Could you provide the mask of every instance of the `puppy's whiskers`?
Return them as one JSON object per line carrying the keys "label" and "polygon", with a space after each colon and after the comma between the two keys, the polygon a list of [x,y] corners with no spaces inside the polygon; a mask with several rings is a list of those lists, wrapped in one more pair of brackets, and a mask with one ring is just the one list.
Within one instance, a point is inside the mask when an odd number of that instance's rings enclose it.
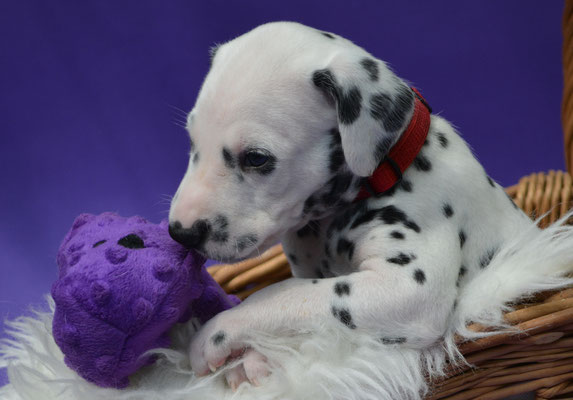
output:
{"label": "puppy's whiskers", "polygon": [[178,107],[174,105],[167,103],[166,104],[170,109],[171,107],[171,111],[180,116],[182,116],[186,119],[189,112],[185,111]]}
{"label": "puppy's whiskers", "polygon": [[161,193],[160,198],[155,205],[170,205],[172,201],[174,196],[172,195],[162,194]]}
{"label": "puppy's whiskers", "polygon": [[172,119],[172,121],[171,122],[177,126],[182,128],[186,130],[187,129],[186,122],[187,121],[184,121],[176,119]]}

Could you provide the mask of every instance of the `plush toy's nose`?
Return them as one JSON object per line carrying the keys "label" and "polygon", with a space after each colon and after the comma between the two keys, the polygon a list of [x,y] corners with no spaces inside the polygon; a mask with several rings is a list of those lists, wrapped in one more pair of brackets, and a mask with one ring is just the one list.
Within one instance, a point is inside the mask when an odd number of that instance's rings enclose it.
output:
{"label": "plush toy's nose", "polygon": [[183,228],[182,224],[177,220],[169,224],[169,233],[172,238],[183,245],[187,248],[199,249],[202,248],[208,237],[211,229],[209,222],[204,219],[199,219],[192,224],[191,228]]}

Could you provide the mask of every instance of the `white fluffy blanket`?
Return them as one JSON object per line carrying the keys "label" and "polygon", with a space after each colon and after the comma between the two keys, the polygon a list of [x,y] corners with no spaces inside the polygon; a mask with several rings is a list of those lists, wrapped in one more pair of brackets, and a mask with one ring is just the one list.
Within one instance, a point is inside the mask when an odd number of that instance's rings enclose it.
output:
{"label": "white fluffy blanket", "polygon": [[313,331],[285,337],[268,337],[259,333],[251,344],[269,359],[274,366],[272,374],[257,388],[244,383],[234,392],[226,386],[221,370],[208,378],[196,378],[190,370],[187,347],[195,330],[193,324],[173,328],[173,348],[158,350],[160,358],[155,364],[142,370],[132,377],[130,388],[123,390],[102,389],[86,382],[65,366],[62,354],[50,334],[54,302],[49,298],[50,312],[36,312],[35,317],[24,317],[7,323],[12,339],[4,342],[0,348],[0,367],[7,368],[10,384],[0,389],[0,398],[4,400],[66,400],[135,399],[140,400],[283,399],[302,400],[343,399],[348,400],[419,399],[428,393],[428,380],[442,375],[447,359],[464,362],[454,343],[455,334],[471,339],[495,332],[477,334],[464,328],[471,321],[498,327],[498,332],[505,330],[502,315],[513,303],[542,290],[562,288],[573,284],[573,279],[567,277],[573,270],[573,227],[560,225],[571,213],[557,224],[542,231],[533,228],[522,233],[496,255],[486,270],[460,290],[458,304],[451,316],[450,327],[442,342],[424,350],[406,348],[399,345],[384,345],[358,330],[341,331],[326,325],[317,325]]}

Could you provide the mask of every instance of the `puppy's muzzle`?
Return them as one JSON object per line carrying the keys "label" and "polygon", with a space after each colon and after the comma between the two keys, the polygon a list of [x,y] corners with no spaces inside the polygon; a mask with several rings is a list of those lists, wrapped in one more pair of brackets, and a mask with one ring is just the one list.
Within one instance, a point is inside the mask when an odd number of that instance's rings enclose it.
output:
{"label": "puppy's muzzle", "polygon": [[182,224],[178,221],[170,223],[169,228],[169,233],[172,239],[180,243],[188,249],[192,248],[198,250],[202,249],[209,236],[211,231],[211,227],[208,221],[204,219],[199,219],[193,223],[193,225],[189,228],[183,228]]}

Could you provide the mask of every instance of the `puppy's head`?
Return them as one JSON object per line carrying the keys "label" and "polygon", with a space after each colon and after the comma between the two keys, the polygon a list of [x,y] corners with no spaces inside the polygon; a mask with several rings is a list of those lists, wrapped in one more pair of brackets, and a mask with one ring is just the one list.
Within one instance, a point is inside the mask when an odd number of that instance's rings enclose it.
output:
{"label": "puppy's head", "polygon": [[358,191],[361,179],[370,175],[397,140],[413,113],[413,94],[406,84],[390,71],[384,63],[343,38],[294,23],[281,22],[263,25],[217,48],[212,55],[212,67],[204,82],[195,105],[188,117],[187,126],[192,144],[188,168],[172,202],[169,219],[172,237],[212,258],[229,261],[249,257],[277,242],[286,231],[300,227],[312,219],[324,217],[341,205],[352,201]]}

